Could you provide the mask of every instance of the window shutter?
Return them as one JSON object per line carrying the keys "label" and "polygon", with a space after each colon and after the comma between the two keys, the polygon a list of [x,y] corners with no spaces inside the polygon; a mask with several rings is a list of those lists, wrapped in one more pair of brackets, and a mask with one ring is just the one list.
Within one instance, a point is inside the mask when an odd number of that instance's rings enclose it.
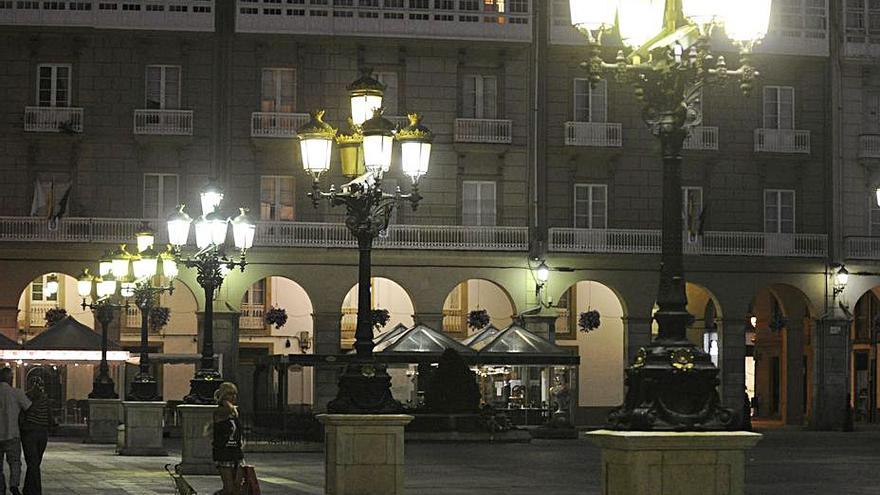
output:
{"label": "window shutter", "polygon": [[261,72],[261,112],[275,112],[275,82],[274,71],[270,69],[263,69]]}
{"label": "window shutter", "polygon": [[179,98],[180,90],[180,69],[177,67],[165,67],[165,82],[164,103],[163,108],[168,109],[180,109],[180,104]]}
{"label": "window shutter", "polygon": [[178,203],[178,175],[167,174],[162,176],[162,201],[163,199],[162,210],[159,217],[163,219],[174,212]]}
{"label": "window shutter", "polygon": [[480,225],[488,226],[492,226],[496,225],[496,197],[495,182],[485,182],[481,184],[479,196],[480,196]]}
{"label": "window shutter", "polygon": [[765,190],[764,195],[764,210],[765,232],[772,233],[776,233],[779,231],[778,218],[778,206],[777,199],[778,201],[777,191],[769,190]]}
{"label": "window shutter", "polygon": [[155,66],[148,66],[146,70],[145,99],[146,100],[145,104],[147,109],[158,109],[162,108],[162,93],[161,80],[162,72],[161,67]]}
{"label": "window shutter", "polygon": [[54,106],[63,107],[68,107],[70,103],[69,98],[70,71],[68,67],[62,66],[58,66],[56,69],[56,82],[55,101]]}
{"label": "window shutter", "polygon": [[143,202],[143,214],[144,218],[159,218],[159,197],[160,193],[159,176],[155,174],[145,174],[144,177]]}
{"label": "window shutter", "polygon": [[595,185],[591,187],[591,221],[590,228],[597,229],[605,229],[607,226],[607,186],[603,185]]}
{"label": "window shutter", "polygon": [[590,122],[603,123],[607,121],[607,81],[603,79],[592,88],[590,88],[590,101],[589,108]]}
{"label": "window shutter", "polygon": [[587,79],[575,79],[573,86],[573,99],[574,103],[573,116],[574,121],[579,122],[588,122],[590,117],[589,107],[590,109],[589,83]]}
{"label": "window shutter", "polygon": [[497,118],[497,78],[494,76],[487,76],[483,78],[483,113],[479,118],[493,119]]}
{"label": "window shutter", "polygon": [[477,98],[476,85],[477,76],[469,75],[463,77],[462,82],[462,118],[476,118],[477,107],[476,98]]}
{"label": "window shutter", "polygon": [[295,179],[292,177],[281,177],[280,180],[280,198],[279,198],[280,210],[279,220],[288,221],[294,220],[295,204]]}
{"label": "window shutter", "polygon": [[479,206],[478,202],[479,188],[479,183],[467,181],[462,182],[462,225],[479,225]]}
{"label": "window shutter", "polygon": [[780,191],[780,197],[779,201],[780,205],[780,214],[779,231],[782,233],[794,233],[795,207],[795,202],[794,191]]}
{"label": "window shutter", "polygon": [[296,88],[296,73],[294,69],[282,69],[281,71],[280,107],[278,111],[286,113],[293,113],[295,110],[296,100],[295,102]]}
{"label": "window shutter", "polygon": [[779,90],[779,129],[794,129],[794,88],[790,87],[781,87]]}
{"label": "window shutter", "polygon": [[778,128],[778,93],[776,87],[765,86],[763,89],[763,127],[767,129],[774,129]]}

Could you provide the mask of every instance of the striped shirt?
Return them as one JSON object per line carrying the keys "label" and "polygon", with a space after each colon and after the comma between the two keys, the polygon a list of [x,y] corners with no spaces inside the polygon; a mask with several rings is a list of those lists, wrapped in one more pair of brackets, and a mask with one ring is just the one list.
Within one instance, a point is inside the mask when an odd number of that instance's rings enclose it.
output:
{"label": "striped shirt", "polygon": [[50,422],[50,404],[46,394],[35,390],[30,390],[27,395],[32,402],[31,407],[21,413],[21,428],[25,430],[48,429]]}

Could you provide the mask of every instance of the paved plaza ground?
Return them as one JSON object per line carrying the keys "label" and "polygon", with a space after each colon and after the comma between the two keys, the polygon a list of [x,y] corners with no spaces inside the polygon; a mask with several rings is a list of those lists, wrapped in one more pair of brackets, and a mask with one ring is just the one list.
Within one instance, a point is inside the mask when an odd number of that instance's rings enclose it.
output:
{"label": "paved plaza ground", "polygon": [[[530,444],[441,444],[407,443],[406,487],[409,494],[442,495],[520,495],[540,493],[544,495],[599,494],[599,451],[584,439],[570,441],[535,441]],[[749,452],[747,467],[747,494],[752,495],[843,495],[880,494],[880,431],[858,431],[853,433],[774,430],[768,432],[757,448]],[[163,464],[179,462],[171,442],[172,457],[122,457],[115,455],[112,446],[87,445],[60,439],[50,443],[44,462],[44,493],[48,495],[74,494],[125,495],[175,494],[172,483],[163,469]],[[280,454],[250,454],[247,460],[256,465],[264,495],[323,494],[323,455],[319,453],[284,453]],[[189,476],[189,480],[200,494],[211,494],[219,488],[219,477]]]}

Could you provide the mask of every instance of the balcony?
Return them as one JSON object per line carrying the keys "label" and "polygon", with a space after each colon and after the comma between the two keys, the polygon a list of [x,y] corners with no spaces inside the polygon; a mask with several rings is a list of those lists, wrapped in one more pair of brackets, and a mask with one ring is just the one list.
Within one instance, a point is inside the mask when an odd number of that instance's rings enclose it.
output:
{"label": "balcony", "polygon": [[265,309],[265,305],[258,304],[243,303],[240,310],[239,327],[242,331],[259,332],[266,330],[266,324],[264,319]]}
{"label": "balcony", "polygon": [[512,121],[504,119],[483,119],[459,118],[455,120],[455,142],[472,143],[481,143],[508,144],[512,142]]}
{"label": "balcony", "polygon": [[757,128],[754,132],[754,152],[791,153],[810,153],[810,131],[803,130],[775,129]]}
{"label": "balcony", "polygon": [[718,151],[718,127],[712,126],[696,126],[691,129],[684,142],[684,149],[693,150]]}
{"label": "balcony", "polygon": [[847,259],[874,260],[880,260],[880,237],[857,236],[855,237],[845,237],[845,249]]}
{"label": "balcony", "polygon": [[565,122],[565,145],[572,146],[611,147],[622,147],[622,125],[618,123],[590,122]]}
{"label": "balcony", "polygon": [[82,133],[83,112],[83,108],[67,107],[52,107],[28,106],[25,108],[24,123],[24,131],[29,132],[55,132]]}
{"label": "balcony", "polygon": [[100,2],[60,2],[26,1],[0,2],[0,25],[58,26],[113,29],[135,29],[214,32],[213,0],[155,0],[148,3],[114,0],[105,0]]}
{"label": "balcony", "polygon": [[305,35],[390,37],[432,39],[461,39],[509,42],[530,42],[533,0],[526,0],[514,6],[509,1],[507,7],[501,7],[502,12],[494,11],[492,6],[478,2],[445,2],[448,6],[435,5],[435,2],[394,2],[400,5],[395,7],[391,2],[347,2],[312,1],[308,2],[238,2],[236,14],[236,31],[243,33],[271,33]]}
{"label": "balcony", "polygon": [[[524,227],[479,227],[444,225],[391,225],[385,233],[375,240],[374,246],[378,248],[397,249],[424,249],[514,251],[528,251],[528,229]],[[55,242],[110,243],[130,242],[146,220],[157,232],[156,243],[167,243],[167,233],[155,219],[103,218],[63,218],[55,229],[50,229],[46,219],[34,217],[0,217],[0,242]],[[343,223],[288,222],[258,222],[254,246],[277,247],[317,247],[321,248],[344,247],[356,247],[356,242]]]}
{"label": "balcony", "polygon": [[296,136],[297,129],[305,124],[309,119],[309,114],[305,113],[253,112],[251,122],[251,137],[274,138],[291,138]]}
{"label": "balcony", "polygon": [[859,151],[859,158],[880,158],[880,135],[874,134],[864,134],[860,136]]}
{"label": "balcony", "polygon": [[45,317],[47,311],[54,308],[59,307],[59,302],[53,301],[29,301],[28,318],[27,323],[30,328],[38,328],[45,327],[47,323]]}
{"label": "balcony", "polygon": [[[695,242],[683,241],[684,253],[690,255],[812,257],[825,257],[827,250],[827,237],[823,234],[780,234],[757,232],[707,232]],[[556,252],[646,254],[660,254],[662,237],[660,230],[551,228],[549,249]]]}
{"label": "balcony", "polygon": [[154,110],[138,109],[134,111],[134,134],[139,135],[173,135],[192,136],[193,132],[193,110]]}

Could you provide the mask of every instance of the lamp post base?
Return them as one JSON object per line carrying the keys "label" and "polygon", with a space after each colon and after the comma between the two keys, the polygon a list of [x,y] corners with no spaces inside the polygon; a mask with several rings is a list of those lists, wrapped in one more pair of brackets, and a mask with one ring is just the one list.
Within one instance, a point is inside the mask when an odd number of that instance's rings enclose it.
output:
{"label": "lamp post base", "polygon": [[657,340],[639,351],[634,361],[626,370],[626,380],[627,390],[623,405],[611,412],[608,417],[609,427],[618,430],[642,431],[719,431],[736,429],[736,416],[732,410],[721,406],[716,388],[718,384],[718,370],[704,351],[687,342]]}
{"label": "lamp post base", "polygon": [[127,399],[131,401],[161,401],[162,397],[158,392],[158,384],[154,377],[146,374],[142,374],[138,373],[132,382],[131,387],[131,391]]}
{"label": "lamp post base", "polygon": [[189,394],[184,398],[184,402],[188,404],[216,404],[214,394],[223,380],[222,376],[217,370],[208,368],[203,368],[198,370],[191,381],[191,389]]}
{"label": "lamp post base", "polygon": [[101,374],[93,380],[93,388],[87,397],[90,399],[118,399],[118,395],[115,391],[115,384],[109,376]]}
{"label": "lamp post base", "polygon": [[391,377],[387,374],[387,365],[373,361],[350,362],[339,380],[338,391],[336,398],[328,403],[327,409],[330,414],[400,414],[403,410],[401,403],[394,399],[390,391]]}

